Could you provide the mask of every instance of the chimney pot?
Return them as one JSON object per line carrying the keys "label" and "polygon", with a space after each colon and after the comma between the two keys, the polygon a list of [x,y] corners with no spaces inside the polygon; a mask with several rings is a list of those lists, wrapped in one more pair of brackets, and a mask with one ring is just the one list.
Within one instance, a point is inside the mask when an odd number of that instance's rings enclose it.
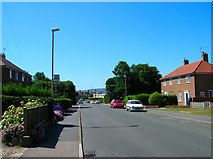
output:
{"label": "chimney pot", "polygon": [[189,64],[189,60],[185,59],[184,60],[184,65],[185,65]]}
{"label": "chimney pot", "polygon": [[201,58],[202,56],[202,61],[208,62],[208,54],[203,52],[202,53]]}
{"label": "chimney pot", "polygon": [[1,57],[4,59],[6,59],[6,55],[4,54],[5,53],[1,54]]}

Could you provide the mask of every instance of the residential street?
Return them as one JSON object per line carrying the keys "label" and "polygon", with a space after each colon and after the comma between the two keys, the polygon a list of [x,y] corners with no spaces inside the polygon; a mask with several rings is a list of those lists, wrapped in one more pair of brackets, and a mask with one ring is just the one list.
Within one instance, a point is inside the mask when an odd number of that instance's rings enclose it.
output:
{"label": "residential street", "polygon": [[211,157],[211,124],[203,122],[197,122],[192,120],[188,120],[157,114],[151,113],[151,111],[146,112],[128,112],[124,109],[113,109],[107,105],[83,104],[81,107],[81,111],[83,130],[83,141],[85,157],[90,157],[94,156],[99,157]]}

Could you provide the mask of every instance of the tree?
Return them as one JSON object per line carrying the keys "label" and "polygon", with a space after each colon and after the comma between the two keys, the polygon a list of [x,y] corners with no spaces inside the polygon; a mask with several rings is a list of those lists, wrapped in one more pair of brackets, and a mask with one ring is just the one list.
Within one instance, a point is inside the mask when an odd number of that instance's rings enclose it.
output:
{"label": "tree", "polygon": [[[134,95],[144,93],[148,93],[148,94],[152,93],[156,91],[160,92],[160,88],[161,88],[159,79],[162,77],[158,70],[157,71],[157,67],[150,66],[147,64],[141,64],[135,65],[133,64],[130,68],[128,65],[125,61],[120,61],[116,66],[112,72],[113,72],[116,77],[110,78],[106,81],[106,91],[110,99],[115,98],[124,98],[125,94],[125,78],[127,78],[127,95]],[[126,75],[126,77],[123,76]]]}
{"label": "tree", "polygon": [[38,81],[39,80],[46,81],[50,81],[50,79],[49,79],[45,76],[44,72],[37,72],[33,77],[33,81]]}
{"label": "tree", "polygon": [[128,64],[124,61],[120,61],[116,66],[114,69],[114,71],[112,71],[115,76],[118,77],[124,77],[124,75],[128,75],[130,71],[130,68]]}
{"label": "tree", "polygon": [[132,65],[131,68],[132,77],[134,77],[133,80],[135,82],[132,82],[135,86],[132,88],[136,89],[137,94],[142,93],[152,93],[156,91],[158,91],[159,92],[161,87],[159,79],[162,77],[159,73],[159,72],[156,67],[151,67],[147,64],[139,64],[137,65]]}

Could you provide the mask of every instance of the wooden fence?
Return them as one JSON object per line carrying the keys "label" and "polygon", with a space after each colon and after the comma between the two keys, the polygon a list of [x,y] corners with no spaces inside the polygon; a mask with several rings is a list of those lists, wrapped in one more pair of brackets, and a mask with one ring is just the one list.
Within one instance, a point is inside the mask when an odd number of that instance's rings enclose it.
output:
{"label": "wooden fence", "polygon": [[41,126],[43,124],[48,121],[48,106],[46,105],[42,106],[40,106],[32,108],[28,108],[24,107],[24,135],[27,135],[28,134],[28,130],[35,128],[37,128]]}

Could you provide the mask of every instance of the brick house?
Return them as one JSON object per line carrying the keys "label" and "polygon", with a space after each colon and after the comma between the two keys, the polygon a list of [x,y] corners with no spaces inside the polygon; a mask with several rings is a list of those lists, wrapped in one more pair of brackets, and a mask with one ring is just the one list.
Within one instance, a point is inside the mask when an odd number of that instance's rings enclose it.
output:
{"label": "brick house", "polygon": [[178,100],[178,105],[181,106],[188,105],[188,102],[191,97],[193,102],[194,101],[213,101],[213,64],[208,63],[208,54],[203,52],[202,55],[202,60],[189,64],[188,60],[184,59],[184,65],[178,68],[160,79],[161,81],[161,93],[166,95],[173,94],[177,96]]}
{"label": "brick house", "polygon": [[31,85],[32,77],[30,74],[24,71],[12,63],[10,61],[6,60],[6,57],[4,53],[2,55],[1,53],[0,60],[0,66],[2,70],[2,84],[4,85],[8,83],[22,83],[23,86]]}

